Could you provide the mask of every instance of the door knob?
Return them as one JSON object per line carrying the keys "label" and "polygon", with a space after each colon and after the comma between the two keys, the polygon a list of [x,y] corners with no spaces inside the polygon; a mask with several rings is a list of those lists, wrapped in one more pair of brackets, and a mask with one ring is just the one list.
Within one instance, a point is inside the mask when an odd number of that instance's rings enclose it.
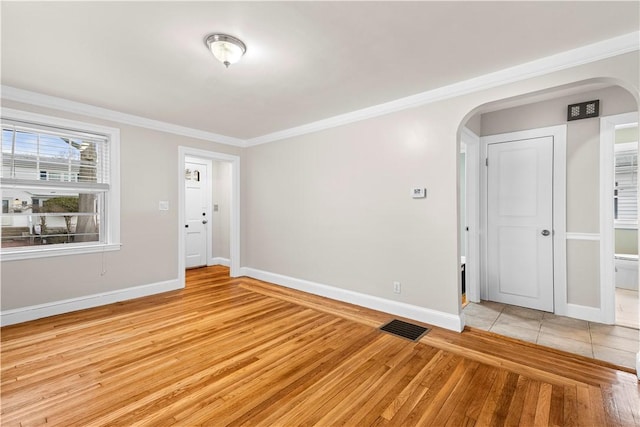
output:
{"label": "door knob", "polygon": [[208,220],[207,219],[203,219],[202,222],[202,224],[207,224],[208,222]]}
{"label": "door knob", "polygon": [[543,230],[542,230],[541,234],[544,236],[548,236],[550,235],[550,231],[545,229]]}

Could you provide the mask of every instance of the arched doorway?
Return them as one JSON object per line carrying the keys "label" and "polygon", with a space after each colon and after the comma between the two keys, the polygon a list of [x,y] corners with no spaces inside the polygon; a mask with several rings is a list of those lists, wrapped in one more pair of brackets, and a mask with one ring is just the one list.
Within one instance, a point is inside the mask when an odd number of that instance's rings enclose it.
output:
{"label": "arched doorway", "polygon": [[[466,200],[460,204],[461,238],[461,253],[465,255],[466,297],[473,303],[464,310],[467,325],[596,358],[607,352],[603,345],[607,341],[601,334],[614,326],[598,325],[613,322],[612,311],[616,305],[607,300],[615,285],[613,274],[608,279],[605,272],[613,270],[613,257],[605,257],[603,249],[608,243],[607,236],[613,234],[613,220],[608,226],[603,216],[603,206],[613,206],[613,200],[602,196],[601,168],[602,152],[600,118],[567,122],[567,107],[571,104],[597,99],[601,101],[600,117],[637,112],[638,106],[637,96],[608,81],[589,81],[555,89],[482,105],[469,114],[463,124],[460,141],[465,151],[464,179],[460,177],[459,184]],[[565,257],[564,275],[567,281],[560,293],[556,288],[553,310],[546,312],[538,312],[514,305],[492,302],[488,291],[487,252],[491,250],[487,242],[487,228],[482,216],[486,214],[486,180],[481,179],[486,160],[486,140],[488,136],[561,125],[567,125],[566,174],[566,233],[561,237],[566,248],[560,255]],[[627,365],[633,365],[633,341],[625,349],[613,348],[618,357],[627,357]],[[468,146],[479,146],[470,151]],[[627,335],[633,339],[633,330]],[[472,304],[483,301],[480,305]]]}

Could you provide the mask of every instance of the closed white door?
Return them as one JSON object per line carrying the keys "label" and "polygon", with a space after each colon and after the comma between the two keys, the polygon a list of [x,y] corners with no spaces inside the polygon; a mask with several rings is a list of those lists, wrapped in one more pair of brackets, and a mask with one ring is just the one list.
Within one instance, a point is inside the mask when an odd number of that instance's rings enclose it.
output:
{"label": "closed white door", "polygon": [[552,312],[554,308],[553,291],[553,137],[543,137],[530,139],[491,144],[487,145],[487,246],[487,265],[489,300]]}
{"label": "closed white door", "polygon": [[208,234],[210,205],[211,201],[210,179],[211,161],[202,159],[188,158],[185,162],[185,215],[186,219],[185,228],[185,244],[186,268],[192,268],[207,265],[207,260],[209,244]]}

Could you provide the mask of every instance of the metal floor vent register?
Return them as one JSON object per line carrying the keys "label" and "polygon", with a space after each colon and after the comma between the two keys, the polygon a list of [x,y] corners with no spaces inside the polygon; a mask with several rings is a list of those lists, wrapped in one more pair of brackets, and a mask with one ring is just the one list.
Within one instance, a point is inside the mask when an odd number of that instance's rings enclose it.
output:
{"label": "metal floor vent register", "polygon": [[395,319],[379,328],[380,330],[397,336],[403,338],[408,339],[412,341],[416,341],[429,331],[428,328]]}

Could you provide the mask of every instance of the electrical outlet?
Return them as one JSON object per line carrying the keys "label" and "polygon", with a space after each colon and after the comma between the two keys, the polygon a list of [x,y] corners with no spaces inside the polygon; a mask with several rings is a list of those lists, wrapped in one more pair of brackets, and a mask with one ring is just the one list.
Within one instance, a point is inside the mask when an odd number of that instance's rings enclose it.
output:
{"label": "electrical outlet", "polygon": [[394,281],[393,284],[393,292],[397,294],[400,294],[401,292],[401,283],[397,281]]}

